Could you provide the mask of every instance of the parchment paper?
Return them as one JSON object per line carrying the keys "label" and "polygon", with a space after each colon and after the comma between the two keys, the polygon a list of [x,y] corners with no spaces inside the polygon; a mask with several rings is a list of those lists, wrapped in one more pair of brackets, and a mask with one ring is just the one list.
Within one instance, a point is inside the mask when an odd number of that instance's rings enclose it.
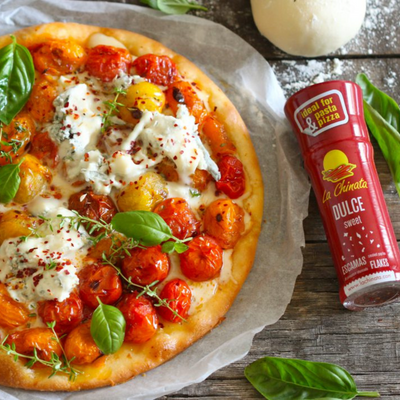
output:
{"label": "parchment paper", "polygon": [[0,6],[0,36],[30,25],[55,21],[67,21],[125,29],[138,32],[157,40],[190,59],[199,66],[222,88],[238,109],[251,133],[252,139],[258,154],[265,185],[264,223],[254,267],[226,319],[222,324],[179,356],[158,368],[121,385],[78,393],[46,393],[22,391],[3,387],[0,393],[1,400],[30,399],[67,400],[151,399],[174,392],[190,384],[202,381],[216,370],[241,358],[249,351],[254,335],[267,325],[274,324],[283,314],[291,298],[295,281],[302,268],[302,257],[300,246],[304,245],[302,222],[307,213],[309,185],[301,163],[298,147],[283,115],[284,96],[271,68],[260,54],[239,37],[222,26],[206,20],[191,16],[168,16],[147,8],[123,4],[100,2],[37,0],[5,0]]}

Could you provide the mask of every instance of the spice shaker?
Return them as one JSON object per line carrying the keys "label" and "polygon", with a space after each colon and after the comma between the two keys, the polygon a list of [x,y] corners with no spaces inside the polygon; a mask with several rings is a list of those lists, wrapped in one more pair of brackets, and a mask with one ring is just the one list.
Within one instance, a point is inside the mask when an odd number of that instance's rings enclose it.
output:
{"label": "spice shaker", "polygon": [[314,85],[300,91],[290,97],[285,106],[285,113],[291,124],[300,145],[306,169],[311,179],[338,277],[340,286],[339,293],[342,304],[350,310],[358,310],[390,303],[400,296],[400,253],[384,199],[373,158],[373,152],[363,114],[363,99],[361,89],[354,82],[340,81],[331,81]]}

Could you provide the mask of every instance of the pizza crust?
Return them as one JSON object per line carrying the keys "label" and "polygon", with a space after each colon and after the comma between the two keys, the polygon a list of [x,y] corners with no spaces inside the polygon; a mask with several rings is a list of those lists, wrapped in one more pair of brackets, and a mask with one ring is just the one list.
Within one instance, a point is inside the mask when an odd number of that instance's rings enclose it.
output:
{"label": "pizza crust", "polygon": [[[119,384],[162,364],[178,354],[202,337],[221,322],[233,302],[250,271],[255,256],[258,238],[261,227],[263,208],[263,182],[256,154],[245,125],[238,112],[219,87],[190,61],[167,48],[160,43],[138,34],[122,30],[90,26],[71,23],[52,23],[28,28],[14,33],[19,43],[29,46],[51,39],[73,39],[84,46],[91,34],[98,32],[114,37],[123,43],[131,53],[137,56],[152,53],[171,57],[186,80],[196,82],[209,97],[209,105],[215,112],[219,120],[225,124],[229,136],[236,146],[239,157],[243,161],[246,177],[246,189],[244,208],[250,216],[250,223],[233,251],[231,276],[229,280],[219,285],[216,293],[211,300],[205,303],[197,313],[189,317],[188,322],[177,324],[162,321],[164,325],[150,341],[140,345],[126,344],[115,354],[102,357],[89,366],[76,366],[83,372],[74,382],[68,381],[68,376],[59,374],[48,380],[49,370],[45,368],[36,368],[32,370],[24,367],[22,362],[14,362],[12,357],[0,351],[0,384],[7,386],[45,391],[73,391]],[[12,41],[11,40],[9,36],[0,38],[0,48]]]}

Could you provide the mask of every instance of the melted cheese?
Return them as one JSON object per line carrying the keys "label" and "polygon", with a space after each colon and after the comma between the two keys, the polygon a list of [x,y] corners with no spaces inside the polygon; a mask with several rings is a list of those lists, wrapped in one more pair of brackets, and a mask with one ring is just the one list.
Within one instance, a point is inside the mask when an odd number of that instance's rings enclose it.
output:
{"label": "melted cheese", "polygon": [[[180,182],[167,182],[170,197],[180,197],[186,199],[194,212],[215,200],[215,186],[212,182],[199,196],[191,186],[191,176],[197,168],[208,170],[217,181],[220,176],[217,166],[211,158],[208,150],[201,142],[195,120],[185,105],[180,105],[175,118],[167,108],[165,114],[145,111],[139,123],[132,129],[116,116],[111,117],[112,128],[105,135],[102,131],[103,116],[108,110],[104,102],[113,100],[115,96],[114,89],[125,89],[131,85],[146,80],[137,76],[122,74],[106,85],[86,73],[63,76],[59,78],[59,89],[61,93],[54,102],[56,112],[54,122],[43,127],[59,145],[59,155],[62,162],[53,180],[53,185],[58,192],[63,194],[63,198],[53,198],[47,193],[28,204],[27,208],[33,215],[54,218],[60,213],[67,215],[68,198],[89,184],[97,194],[115,194],[115,189],[119,189],[148,170],[153,170],[161,160],[167,157],[174,162],[180,177]],[[47,224],[43,224],[37,237],[29,237],[25,242],[19,238],[7,240],[0,248],[0,281],[6,284],[11,296],[18,301],[31,302],[32,308],[37,301],[56,299],[63,302],[78,284],[77,270],[88,247],[84,232],[77,232],[67,226],[52,232]],[[189,314],[193,314],[214,296],[219,284],[231,280],[232,251],[224,251],[223,266],[220,277],[206,282],[192,282],[181,273],[178,254],[170,254],[171,270],[166,281],[178,278],[185,280],[192,290],[192,303]],[[110,44],[102,35],[92,39],[91,45]],[[78,180],[86,182],[81,187],[71,184]],[[158,285],[160,292],[166,282]],[[1,205],[0,211],[10,209]],[[55,269],[48,268],[56,263]]]}
{"label": "melted cheese", "polygon": [[[4,283],[13,299],[20,302],[35,303],[39,301],[56,299],[62,301],[68,298],[71,292],[79,283],[76,266],[79,262],[79,250],[85,246],[86,240],[82,233],[70,228],[68,223],[61,227],[50,222],[45,222],[37,230],[33,236],[25,238],[13,238],[4,241],[0,248],[0,281]],[[66,216],[74,214],[70,211],[62,208],[56,208],[46,215],[53,219],[58,213]]]}

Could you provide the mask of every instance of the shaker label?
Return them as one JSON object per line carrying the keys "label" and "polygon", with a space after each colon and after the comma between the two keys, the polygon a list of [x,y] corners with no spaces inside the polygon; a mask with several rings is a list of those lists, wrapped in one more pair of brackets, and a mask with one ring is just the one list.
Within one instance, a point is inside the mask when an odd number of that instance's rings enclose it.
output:
{"label": "shaker label", "polygon": [[294,118],[298,127],[302,133],[315,137],[324,132],[340,125],[346,124],[349,120],[348,114],[342,93],[337,90],[330,90],[312,98],[298,107],[294,114]]}

